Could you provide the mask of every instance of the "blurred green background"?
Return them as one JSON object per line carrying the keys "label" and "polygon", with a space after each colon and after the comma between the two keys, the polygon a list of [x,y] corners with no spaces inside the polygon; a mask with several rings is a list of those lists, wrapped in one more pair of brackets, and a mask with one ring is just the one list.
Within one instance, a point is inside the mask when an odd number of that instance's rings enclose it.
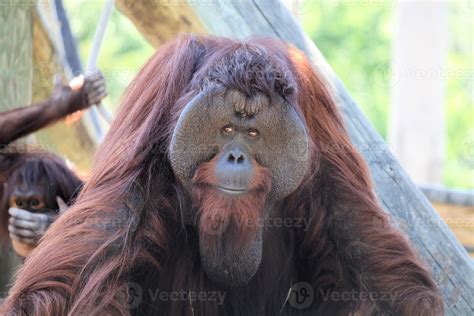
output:
{"label": "blurred green background", "polygon": [[[386,140],[390,100],[390,80],[391,74],[390,63],[392,50],[391,43],[394,27],[394,1],[385,0],[373,2],[363,1],[326,1],[302,0],[299,18],[305,30],[318,47],[382,137]],[[445,119],[447,128],[446,143],[446,159],[443,172],[444,184],[449,187],[474,188],[474,108],[473,43],[472,16],[466,13],[465,1],[450,2],[449,24],[449,50],[447,60],[447,70],[457,74],[446,78]],[[153,53],[153,47],[147,43],[129,20],[115,10],[111,17],[100,54],[99,65],[106,78],[110,97],[106,102],[113,109],[119,104],[121,94],[138,70]],[[96,25],[103,6],[103,1],[77,0],[79,1],[65,1],[73,32],[78,40],[80,54],[84,63],[87,59]]]}

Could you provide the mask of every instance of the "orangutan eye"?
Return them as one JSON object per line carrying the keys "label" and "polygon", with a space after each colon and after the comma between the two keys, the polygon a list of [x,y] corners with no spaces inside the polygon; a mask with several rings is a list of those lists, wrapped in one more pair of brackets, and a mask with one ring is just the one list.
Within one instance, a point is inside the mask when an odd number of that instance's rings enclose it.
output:
{"label": "orangutan eye", "polygon": [[254,129],[249,129],[247,132],[248,136],[251,136],[249,137],[254,138],[258,136],[259,134],[258,130]]}
{"label": "orangutan eye", "polygon": [[234,127],[231,125],[227,125],[222,128],[223,133],[228,134],[232,134],[234,131]]}

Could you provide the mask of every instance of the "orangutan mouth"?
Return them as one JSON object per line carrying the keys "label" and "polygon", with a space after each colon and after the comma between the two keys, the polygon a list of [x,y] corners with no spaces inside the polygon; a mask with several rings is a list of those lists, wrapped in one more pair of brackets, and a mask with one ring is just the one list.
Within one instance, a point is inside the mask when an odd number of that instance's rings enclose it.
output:
{"label": "orangutan mouth", "polygon": [[236,188],[231,188],[218,186],[215,188],[221,192],[231,195],[242,195],[246,193],[247,193],[247,191],[246,189]]}

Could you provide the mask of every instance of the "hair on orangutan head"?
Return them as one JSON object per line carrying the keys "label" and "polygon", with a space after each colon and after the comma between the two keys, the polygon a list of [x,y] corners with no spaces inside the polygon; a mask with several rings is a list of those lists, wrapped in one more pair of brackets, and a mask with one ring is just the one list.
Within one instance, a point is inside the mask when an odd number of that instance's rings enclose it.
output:
{"label": "hair on orangutan head", "polygon": [[[388,224],[388,218],[376,203],[366,166],[350,141],[337,108],[324,82],[303,54],[292,46],[276,40],[255,38],[243,41],[205,36],[183,36],[158,49],[128,88],[110,131],[97,154],[95,166],[75,205],[50,228],[41,244],[20,271],[3,309],[8,312],[63,314],[122,314],[217,315],[224,314],[265,315],[306,313],[323,315],[357,313],[365,315],[390,312],[406,315],[431,315],[442,311],[443,306],[435,284],[402,235]],[[223,302],[208,300],[162,300],[148,294],[157,289],[169,293],[215,291],[226,294]],[[314,299],[304,311],[287,303],[289,290],[296,282],[306,282],[314,292]],[[335,301],[324,295],[325,291],[350,291],[390,293],[388,300]],[[138,285],[141,293],[139,304],[131,306],[126,303],[128,281]]]}

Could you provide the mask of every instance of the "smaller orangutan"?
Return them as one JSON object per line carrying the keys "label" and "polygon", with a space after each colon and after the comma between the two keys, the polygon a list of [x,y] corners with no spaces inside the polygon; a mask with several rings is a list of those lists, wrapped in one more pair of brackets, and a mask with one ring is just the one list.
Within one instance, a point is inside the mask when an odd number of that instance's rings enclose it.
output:
{"label": "smaller orangutan", "polygon": [[[60,200],[69,201],[80,184],[80,180],[69,170],[61,159],[51,154],[28,154],[0,152],[0,203],[0,231],[0,242],[9,242],[9,233],[17,253],[22,256],[30,252],[55,218],[58,207],[56,197]],[[56,76],[52,93],[49,99],[31,105],[0,113],[0,149],[6,147],[9,143],[49,125],[68,115],[98,103],[107,95],[104,77],[99,70],[85,76],[76,77],[67,86],[61,83],[60,78]],[[25,200],[24,194],[34,195],[33,200],[30,196]],[[3,194],[5,184],[5,196]]]}
{"label": "smaller orangutan", "polygon": [[9,154],[10,158],[13,162],[9,171],[4,179],[3,187],[0,191],[0,240],[7,243],[9,234],[14,250],[19,256],[26,257],[37,245],[39,240],[44,234],[49,226],[57,217],[60,209],[64,210],[73,200],[82,185],[81,181],[62,159],[52,153],[29,153],[25,154]]}

